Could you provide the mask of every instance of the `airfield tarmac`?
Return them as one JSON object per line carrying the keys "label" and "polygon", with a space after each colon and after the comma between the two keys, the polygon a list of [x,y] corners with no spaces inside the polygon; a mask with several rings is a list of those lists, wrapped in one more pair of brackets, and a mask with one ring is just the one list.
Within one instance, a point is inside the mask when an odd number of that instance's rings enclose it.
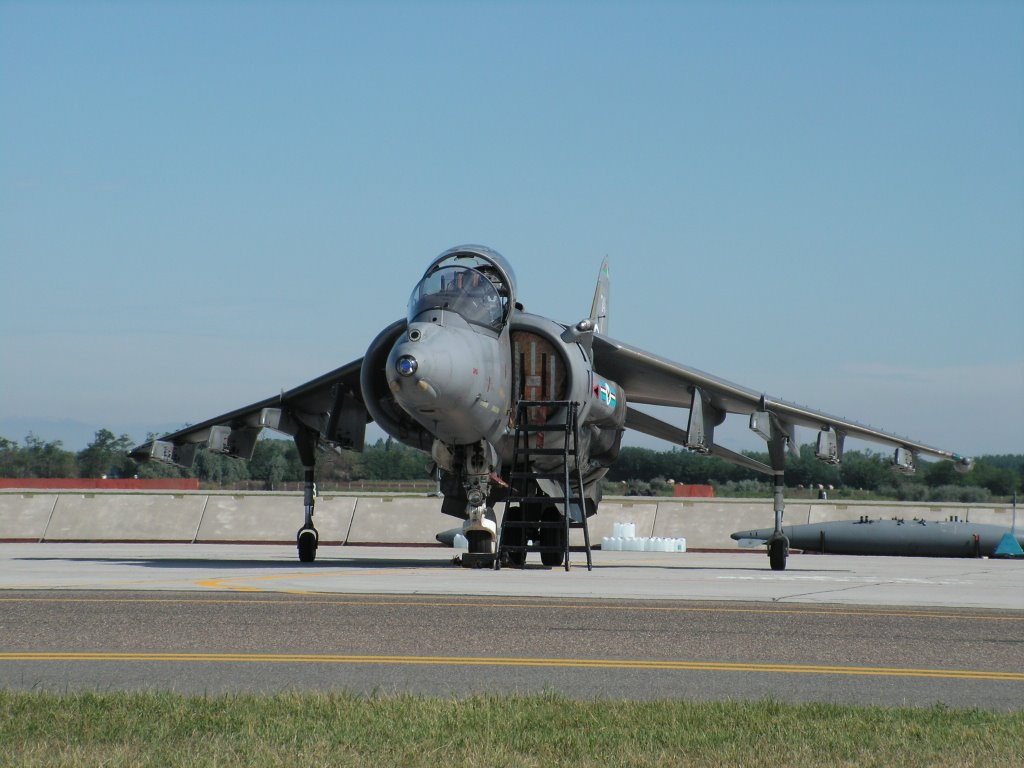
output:
{"label": "airfield tarmac", "polygon": [[764,553],[660,553],[595,552],[592,573],[577,552],[570,572],[531,564],[527,569],[475,570],[452,566],[453,549],[436,548],[322,547],[315,564],[298,564],[292,546],[258,545],[0,544],[0,687],[16,689],[173,690],[186,693],[295,690],[405,691],[440,695],[556,691],[578,697],[778,700],[1017,709],[1024,707],[1024,561],[792,555],[786,572],[771,572]]}

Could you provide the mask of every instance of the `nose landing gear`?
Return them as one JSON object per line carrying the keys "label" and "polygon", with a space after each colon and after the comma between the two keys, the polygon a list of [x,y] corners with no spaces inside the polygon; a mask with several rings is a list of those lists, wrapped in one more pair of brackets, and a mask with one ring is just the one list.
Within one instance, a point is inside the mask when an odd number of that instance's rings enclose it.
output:
{"label": "nose landing gear", "polygon": [[465,567],[480,568],[484,567],[489,568],[493,565],[496,551],[497,526],[495,512],[482,505],[472,509],[463,526],[463,533],[468,542],[467,553],[461,557],[461,564]]}

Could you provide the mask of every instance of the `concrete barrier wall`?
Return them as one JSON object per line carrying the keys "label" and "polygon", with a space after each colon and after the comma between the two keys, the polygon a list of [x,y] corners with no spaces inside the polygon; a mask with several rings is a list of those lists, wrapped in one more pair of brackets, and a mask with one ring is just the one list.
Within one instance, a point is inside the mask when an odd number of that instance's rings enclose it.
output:
{"label": "concrete barrier wall", "polygon": [[347,543],[411,544],[424,543],[437,544],[435,536],[438,532],[460,525],[457,519],[440,514],[441,499],[421,496],[360,496],[356,504]]}
{"label": "concrete barrier wall", "polygon": [[[688,549],[708,549],[733,548],[738,545],[728,537],[734,531],[746,528],[760,528],[773,526],[774,517],[772,503],[746,500],[688,500],[659,502],[657,520],[652,535],[658,537],[681,537],[686,539]],[[796,502],[787,506],[785,517],[787,524],[807,523],[807,504]]]}
{"label": "concrete barrier wall", "polygon": [[[303,522],[303,501],[301,495],[278,493],[209,494],[195,540],[204,543],[245,542],[294,542],[298,531]],[[340,544],[346,542],[357,497],[326,495],[317,499],[315,506],[314,524],[320,534],[320,541],[326,544]]]}
{"label": "concrete barrier wall", "polygon": [[[302,495],[293,493],[251,492],[243,493],[55,492],[0,491],[0,540],[55,541],[292,542],[302,522]],[[637,536],[685,537],[689,549],[731,549],[737,545],[728,537],[735,530],[770,527],[773,520],[771,500],[676,498],[671,499],[611,497],[602,502],[599,514],[589,520],[591,544],[599,544],[602,537],[610,536],[614,522],[634,522]],[[440,499],[420,495],[364,496],[326,494],[317,499],[315,521],[324,543],[436,544],[436,533],[458,526],[459,520],[440,514]],[[955,516],[962,520],[1011,527],[1011,505],[922,504],[879,502],[792,501],[787,504],[785,518],[787,524],[857,519],[861,517],[945,520]],[[582,531],[573,531],[572,543],[583,544]]]}
{"label": "concrete barrier wall", "polygon": [[57,502],[58,493],[20,493],[0,493],[0,540],[14,541],[23,540],[38,541],[42,539],[48,522]]}
{"label": "concrete barrier wall", "polygon": [[47,541],[147,541],[192,542],[200,524],[207,496],[199,494],[161,494],[143,493],[79,493],[59,493],[54,509],[42,538]]}

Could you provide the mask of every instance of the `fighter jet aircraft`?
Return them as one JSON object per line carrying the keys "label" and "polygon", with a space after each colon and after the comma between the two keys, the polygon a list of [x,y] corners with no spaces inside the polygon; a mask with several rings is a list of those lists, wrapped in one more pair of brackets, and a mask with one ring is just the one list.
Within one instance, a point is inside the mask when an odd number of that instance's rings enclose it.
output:
{"label": "fighter jet aircraft", "polygon": [[[782,529],[784,472],[787,447],[797,456],[794,426],[817,429],[817,458],[839,464],[847,435],[893,448],[895,469],[913,473],[918,455],[953,460],[962,472],[972,465],[968,458],[851,421],[777,399],[616,341],[607,335],[609,290],[608,263],[602,263],[589,317],[568,325],[524,311],[511,265],[496,251],[475,244],[448,249],[432,261],[413,290],[406,315],[378,333],[363,357],[289,391],[167,435],[131,450],[132,458],[190,465],[198,445],[238,458],[251,458],[259,434],[265,427],[292,436],[304,467],[304,521],[296,536],[300,561],[315,560],[319,536],[314,524],[314,471],[318,448],[362,449],[366,424],[373,421],[396,440],[430,453],[440,473],[443,496],[440,512],[462,519],[471,555],[495,559],[500,535],[512,564],[522,564],[531,541],[546,565],[568,564],[568,527],[596,513],[601,499],[601,481],[618,454],[624,430],[628,428],[773,476],[775,525],[767,547],[771,569],[784,570],[790,548]],[[716,444],[713,433],[729,414],[741,414],[768,446],[769,465]],[[685,428],[631,407],[627,402],[688,409]],[[516,505],[505,512],[511,529],[499,534],[494,506],[515,497]]]}

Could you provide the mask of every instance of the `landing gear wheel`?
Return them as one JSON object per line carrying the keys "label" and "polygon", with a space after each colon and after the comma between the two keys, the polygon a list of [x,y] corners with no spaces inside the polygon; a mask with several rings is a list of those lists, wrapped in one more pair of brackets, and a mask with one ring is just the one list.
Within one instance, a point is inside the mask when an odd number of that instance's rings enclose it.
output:
{"label": "landing gear wheel", "polygon": [[466,535],[468,545],[467,550],[468,557],[464,558],[464,562],[474,568],[479,568],[485,566],[485,560],[493,556],[492,537],[487,533],[483,531],[468,531]]}
{"label": "landing gear wheel", "polygon": [[789,541],[784,537],[779,538],[768,541],[768,553],[771,569],[777,571],[781,571],[786,569],[787,561],[789,550]]}
{"label": "landing gear wheel", "polygon": [[[540,528],[540,542],[542,547],[558,547],[557,551],[541,551],[541,560],[544,566],[553,567],[562,565],[565,559],[564,544],[565,531],[563,527],[545,527]],[[554,509],[545,511],[542,520],[548,522],[562,522],[562,516]]]}
{"label": "landing gear wheel", "polygon": [[304,528],[297,533],[297,547],[300,562],[314,562],[318,545],[318,534],[315,528]]}

